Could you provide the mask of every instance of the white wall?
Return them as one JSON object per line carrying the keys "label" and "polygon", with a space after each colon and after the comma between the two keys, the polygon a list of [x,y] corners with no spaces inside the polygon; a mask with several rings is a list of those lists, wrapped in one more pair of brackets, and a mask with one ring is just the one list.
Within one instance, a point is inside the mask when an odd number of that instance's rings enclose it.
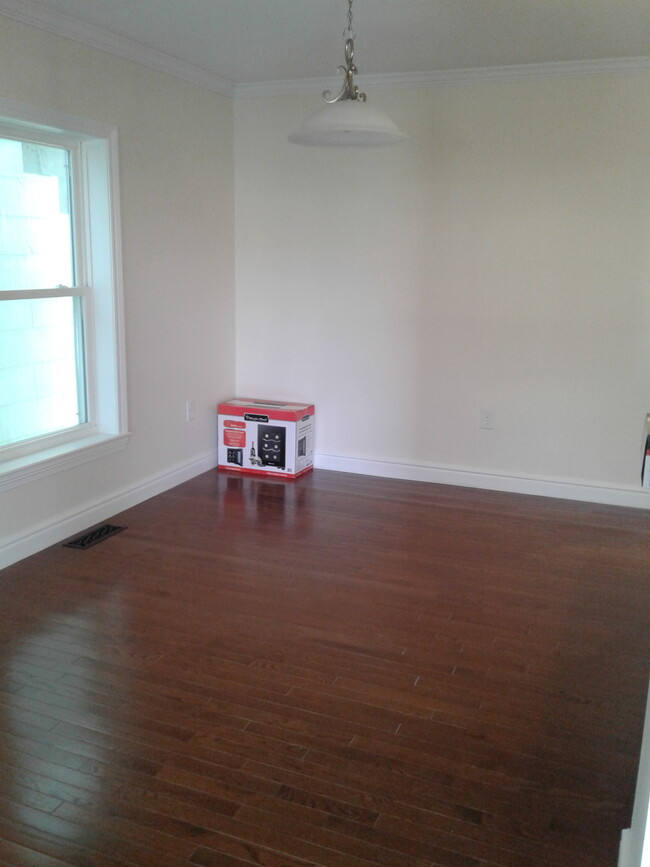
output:
{"label": "white wall", "polygon": [[[235,111],[237,282],[237,390],[240,395],[307,399],[317,404],[317,452],[323,457],[364,460],[461,470],[638,491],[644,418],[650,407],[650,85],[647,75],[537,80],[369,93],[370,101],[387,111],[411,139],[404,145],[386,150],[324,150],[292,146],[285,137],[320,105],[317,95],[240,99]],[[479,430],[480,408],[495,410],[495,430]]]}
{"label": "white wall", "polygon": [[[234,190],[232,101],[208,90],[43,31],[0,17],[0,97],[118,125],[120,174],[130,441],[127,450],[0,494],[0,549],[26,553],[32,541],[53,541],[53,537],[38,535],[44,529],[56,524],[62,537],[107,516],[127,498],[138,499],[216,461],[216,403],[234,391]],[[186,400],[195,400],[196,419],[188,424],[185,419]]]}
{"label": "white wall", "polygon": [[[320,103],[317,95],[240,99],[234,113],[231,100],[195,85],[0,16],[0,96],[118,125],[131,439],[127,450],[0,494],[0,552],[19,556],[109,516],[129,499],[134,502],[214,462],[216,401],[232,394],[306,399],[316,402],[318,458],[389,472],[392,466],[468,470],[498,486],[498,476],[582,481],[637,493],[643,420],[650,407],[650,245],[650,106],[647,75],[560,79],[369,93],[412,137],[406,145],[391,150],[325,151],[293,147],[285,139]],[[480,408],[496,411],[495,431],[478,431]],[[196,421],[185,422],[185,400],[196,401]],[[237,271],[237,345],[234,349],[235,263]]]}

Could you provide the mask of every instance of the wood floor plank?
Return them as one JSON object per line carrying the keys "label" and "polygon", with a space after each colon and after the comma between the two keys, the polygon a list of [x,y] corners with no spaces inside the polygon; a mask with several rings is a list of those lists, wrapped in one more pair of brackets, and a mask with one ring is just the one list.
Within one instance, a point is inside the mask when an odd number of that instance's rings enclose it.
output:
{"label": "wood floor plank", "polygon": [[[63,825],[60,820],[53,819],[46,814],[20,812],[20,821],[12,818],[13,808],[6,809],[4,802],[0,801],[0,839],[16,846],[23,850],[32,850],[42,856],[67,864],[82,864],[91,867],[118,867],[125,863],[119,855],[115,858],[77,842],[77,836],[72,827]],[[97,836],[102,837],[98,831]]]}
{"label": "wood floor plank", "polygon": [[0,862],[37,867],[189,864],[348,867],[614,867],[622,829],[630,823],[650,662],[650,512],[314,470],[294,483],[210,471],[113,518],[129,529],[84,552],[56,545],[0,573]]}
{"label": "wood floor plank", "polygon": [[113,836],[126,839],[143,846],[151,852],[152,863],[156,863],[160,853],[182,859],[189,859],[196,849],[203,830],[194,827],[115,799],[90,810],[70,803],[63,803],[53,812],[56,816],[70,821],[89,830],[99,827]]}
{"label": "wood floor plank", "polygon": [[443,865],[391,846],[386,847],[377,842],[329,828],[324,825],[306,826],[298,822],[292,822],[289,826],[280,814],[242,806],[236,817],[239,821],[275,833],[287,832],[301,841],[307,840],[311,843],[322,847],[329,854],[321,860],[323,865],[328,865],[331,851],[347,858],[354,864],[354,859],[366,860],[384,867],[428,867],[432,863],[439,867]]}
{"label": "wood floor plank", "polygon": [[66,867],[71,862],[58,859],[37,851],[7,840],[0,839],[0,863],[14,867]]}

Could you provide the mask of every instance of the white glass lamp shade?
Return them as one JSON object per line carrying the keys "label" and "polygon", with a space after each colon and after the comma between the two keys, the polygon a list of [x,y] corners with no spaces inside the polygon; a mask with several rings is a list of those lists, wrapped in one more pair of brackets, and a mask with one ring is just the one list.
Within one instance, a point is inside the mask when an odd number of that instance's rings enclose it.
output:
{"label": "white glass lamp shade", "polygon": [[346,99],[325,105],[305,122],[299,130],[289,136],[289,141],[296,144],[310,146],[378,146],[398,143],[408,138],[385,114],[371,107],[364,101]]}

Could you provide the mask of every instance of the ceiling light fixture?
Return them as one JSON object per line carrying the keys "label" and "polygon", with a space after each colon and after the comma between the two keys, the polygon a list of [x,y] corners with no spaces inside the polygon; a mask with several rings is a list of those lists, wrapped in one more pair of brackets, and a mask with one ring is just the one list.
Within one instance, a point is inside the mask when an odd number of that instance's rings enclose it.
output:
{"label": "ceiling light fixture", "polygon": [[409,137],[401,132],[390,118],[383,113],[366,105],[366,93],[360,93],[354,82],[354,76],[358,71],[354,63],[354,32],[352,28],[352,0],[348,0],[348,25],[344,32],[346,65],[337,67],[343,75],[343,82],[339,93],[334,97],[329,90],[323,91],[323,98],[326,104],[305,122],[299,130],[289,136],[289,141],[296,144],[310,146],[375,146],[393,144],[404,140]]}

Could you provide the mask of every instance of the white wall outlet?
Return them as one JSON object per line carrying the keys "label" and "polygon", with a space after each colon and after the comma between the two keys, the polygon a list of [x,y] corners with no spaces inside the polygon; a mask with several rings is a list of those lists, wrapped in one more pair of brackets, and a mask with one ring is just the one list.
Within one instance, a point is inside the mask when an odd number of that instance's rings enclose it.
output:
{"label": "white wall outlet", "polygon": [[192,400],[186,402],[186,421],[189,422],[193,421],[195,417],[195,402]]}
{"label": "white wall outlet", "polygon": [[480,409],[480,421],[479,425],[480,429],[492,430],[495,426],[495,418],[496,414],[493,409]]}

